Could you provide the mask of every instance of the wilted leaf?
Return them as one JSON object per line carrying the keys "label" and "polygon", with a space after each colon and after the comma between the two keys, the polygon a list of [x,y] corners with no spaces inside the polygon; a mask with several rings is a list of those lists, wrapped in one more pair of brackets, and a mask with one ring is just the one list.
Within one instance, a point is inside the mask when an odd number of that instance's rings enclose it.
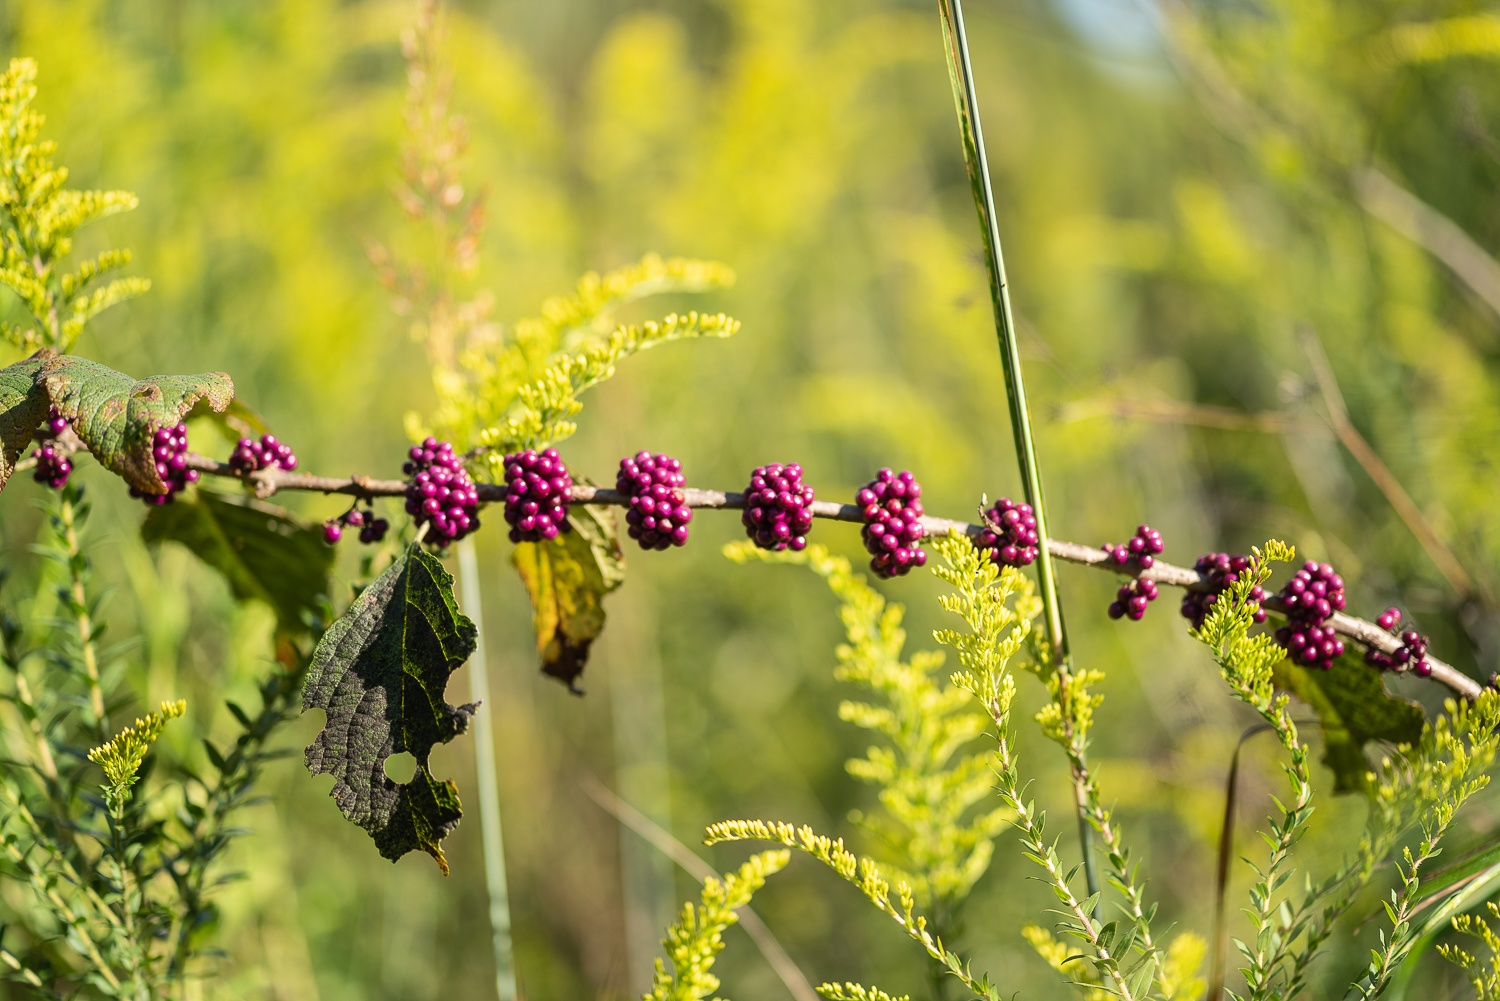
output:
{"label": "wilted leaf", "polygon": [[547,542],[518,544],[511,558],[530,595],[534,610],[534,626],[543,672],[565,683],[574,694],[583,694],[576,682],[585,667],[592,642],[602,632],[606,617],[601,603],[604,596],[624,582],[624,562],[614,517],[611,510],[579,505],[570,512],[572,529]]}
{"label": "wilted leaf", "polygon": [[0,370],[0,490],[4,487],[18,459],[47,415],[48,403],[44,389],[37,384],[36,376],[46,361],[54,356],[52,352],[44,349],[28,358]]}
{"label": "wilted leaf", "polygon": [[[382,856],[394,861],[415,848],[429,852],[447,874],[448,868],[439,843],[462,817],[455,784],[434,779],[427,764],[432,747],[465,731],[476,705],[451,706],[442,698],[450,675],[469,657],[476,645],[477,627],[457,610],[451,578],[436,558],[413,545],[355,600],[347,612],[329,628],[315,650],[304,690],[304,709],[326,709],[326,726],[306,749],[307,766],[313,774],[331,773],[336,780],[331,794],[346,817],[369,832]],[[385,760],[399,752],[410,752],[419,762],[415,775],[402,785],[385,774]]]}
{"label": "wilted leaf", "polygon": [[90,360],[64,354],[46,361],[39,376],[52,405],[65,417],[99,463],[141,491],[153,494],[165,493],[166,487],[157,474],[152,453],[152,435],[156,428],[175,425],[198,410],[225,411],[234,397],[233,385],[227,373],[210,373],[188,376],[160,376],[138,381]]}
{"label": "wilted leaf", "polygon": [[285,510],[255,501],[237,501],[200,488],[193,499],[151,508],[142,526],[142,536],[147,543],[173,540],[182,543],[206,563],[221,572],[238,600],[258,599],[267,603],[276,613],[280,630],[293,633],[303,631],[303,610],[315,608],[321,595],[328,593],[327,580],[334,561],[334,549],[323,542],[321,532],[300,522]]}
{"label": "wilted leaf", "polygon": [[1284,659],[1274,670],[1275,683],[1312,706],[1322,723],[1325,746],[1324,763],[1334,772],[1336,794],[1363,790],[1370,766],[1363,753],[1364,743],[1373,740],[1414,744],[1420,739],[1426,717],[1421,705],[1392,695],[1386,690],[1382,674],[1351,653],[1344,654],[1328,671],[1307,669]]}

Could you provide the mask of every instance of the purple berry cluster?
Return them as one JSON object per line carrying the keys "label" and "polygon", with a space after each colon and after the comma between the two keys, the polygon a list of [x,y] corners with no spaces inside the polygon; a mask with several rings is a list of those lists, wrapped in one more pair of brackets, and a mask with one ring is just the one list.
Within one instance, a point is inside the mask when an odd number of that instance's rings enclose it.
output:
{"label": "purple berry cluster", "polygon": [[[403,472],[410,478],[405,491],[405,507],[417,526],[428,525],[424,541],[435,547],[443,547],[479,528],[477,489],[459,459],[453,452],[451,443],[429,436],[422,443],[411,448],[408,461],[403,464]],[[325,525],[325,540],[330,532]],[[363,520],[346,524],[363,524]]]}
{"label": "purple berry cluster", "polygon": [[989,550],[990,558],[996,565],[1018,567],[1030,565],[1038,556],[1040,543],[1036,519],[1031,506],[1023,503],[1018,504],[1003,496],[982,514],[986,527],[974,538],[977,547]]}
{"label": "purple berry cluster", "polygon": [[171,428],[160,428],[154,432],[152,452],[157,474],[168,488],[165,494],[148,494],[131,487],[130,496],[142,499],[149,505],[161,505],[173,502],[176,494],[184,490],[189,483],[197,482],[200,475],[198,471],[187,467],[188,437],[186,424],[181,423]]}
{"label": "purple berry cluster", "polygon": [[[1373,647],[1367,648],[1364,660],[1368,663],[1381,669],[1402,672],[1410,670],[1422,677],[1429,677],[1433,669],[1425,657],[1430,642],[1427,637],[1410,628],[1399,633],[1402,644],[1393,654],[1387,654]],[[1401,612],[1393,607],[1385,610],[1376,620],[1380,627],[1395,634],[1401,622]]]}
{"label": "purple berry cluster", "polygon": [[1145,613],[1148,603],[1155,600],[1159,594],[1157,586],[1151,578],[1141,577],[1132,580],[1120,587],[1117,593],[1117,599],[1108,605],[1108,614],[1111,619],[1126,617],[1133,621],[1140,621]]}
{"label": "purple berry cluster", "polygon": [[507,493],[504,508],[504,518],[512,527],[508,535],[512,542],[536,542],[554,539],[561,532],[569,531],[568,506],[573,480],[556,449],[548,448],[541,452],[529,449],[506,456],[504,467]]}
{"label": "purple berry cluster", "polygon": [[244,474],[273,467],[291,471],[296,469],[298,461],[290,446],[278,441],[275,435],[267,433],[258,440],[247,438],[240,438],[227,464],[237,472]]}
{"label": "purple berry cluster", "polygon": [[358,540],[366,545],[383,541],[390,525],[385,518],[376,516],[372,506],[362,513],[356,505],[339,517],[326,521],[323,525],[324,541],[331,546],[341,540],[344,527],[356,527],[360,529]]}
{"label": "purple berry cluster", "polygon": [[864,524],[861,535],[867,550],[873,555],[869,567],[881,578],[904,577],[911,569],[925,565],[926,555],[918,544],[926,533],[921,521],[923,507],[920,501],[921,489],[913,474],[907,470],[897,474],[887,467],[879,471],[875,479],[864,485],[856,494],[856,504],[861,507]]}
{"label": "purple berry cluster", "polygon": [[654,455],[644,450],[634,456],[621,459],[615,490],[629,498],[629,508],[625,515],[627,534],[646,550],[660,550],[685,544],[689,535],[688,524],[694,516],[683,492],[686,482],[680,461],[663,454]]}
{"label": "purple berry cluster", "polygon": [[802,467],[797,463],[785,464],[773,463],[755,469],[744,493],[746,507],[741,519],[748,536],[760,548],[781,551],[789,547],[796,552],[806,547],[806,534],[814,521],[811,508],[815,495],[814,489],[802,483]]}
{"label": "purple berry cluster", "polygon": [[1149,569],[1154,565],[1154,556],[1162,554],[1164,546],[1160,532],[1143,524],[1138,527],[1136,534],[1124,545],[1105,544],[1102,548],[1108,555],[1108,563],[1114,568],[1131,570],[1136,572]]}
{"label": "purple berry cluster", "polygon": [[1335,659],[1343,654],[1345,646],[1333,629],[1325,624],[1335,611],[1345,608],[1344,582],[1329,564],[1308,561],[1281,590],[1280,596],[1286,607],[1289,623],[1276,631],[1276,638],[1296,663],[1329,669]]}
{"label": "purple berry cluster", "polygon": [[[1195,563],[1195,571],[1204,576],[1209,590],[1186,592],[1180,607],[1181,615],[1191,621],[1194,629],[1201,629],[1214,603],[1227,586],[1238,581],[1240,576],[1252,567],[1253,559],[1244,554],[1208,553],[1199,557]],[[1264,590],[1258,585],[1251,590],[1250,599],[1258,604],[1264,600]],[[1253,620],[1260,624],[1266,620],[1266,612],[1258,606]]]}
{"label": "purple berry cluster", "polygon": [[33,473],[34,480],[56,489],[62,488],[66,483],[73,466],[67,458],[59,454],[53,444],[47,443],[38,447],[33,454],[36,463]]}

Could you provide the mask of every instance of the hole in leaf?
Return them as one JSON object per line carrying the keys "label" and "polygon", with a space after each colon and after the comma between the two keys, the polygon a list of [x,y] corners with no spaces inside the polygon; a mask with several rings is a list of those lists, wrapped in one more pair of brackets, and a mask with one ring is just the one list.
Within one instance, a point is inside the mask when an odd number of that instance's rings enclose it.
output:
{"label": "hole in leaf", "polygon": [[407,752],[399,752],[387,757],[384,766],[385,773],[392,781],[403,784],[410,782],[416,772],[417,762],[414,756]]}

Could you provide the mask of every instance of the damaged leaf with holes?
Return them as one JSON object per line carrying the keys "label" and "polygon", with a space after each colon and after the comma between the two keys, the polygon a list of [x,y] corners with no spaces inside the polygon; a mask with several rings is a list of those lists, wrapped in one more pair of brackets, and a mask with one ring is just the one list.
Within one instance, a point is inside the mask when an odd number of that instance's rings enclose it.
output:
{"label": "damaged leaf with holes", "polygon": [[530,595],[534,612],[534,629],[543,672],[568,686],[576,694],[583,694],[577,681],[585,669],[591,645],[603,629],[606,617],[601,601],[624,581],[625,569],[614,512],[579,505],[570,512],[571,529],[550,541],[518,544],[511,558]]}
{"label": "damaged leaf with holes", "polygon": [[[326,725],[305,751],[310,773],[334,775],[332,794],[344,815],[369,833],[383,857],[395,861],[413,849],[427,851],[447,874],[449,870],[440,842],[458,823],[462,813],[455,783],[432,777],[428,760],[434,744],[447,743],[467,729],[477,705],[448,705],[443,696],[450,676],[476,649],[476,625],[457,610],[451,577],[436,558],[413,543],[324,634],[315,651],[304,691],[304,709],[325,709]],[[410,753],[417,761],[417,770],[409,782],[397,783],[384,772],[387,759],[400,752]]]}

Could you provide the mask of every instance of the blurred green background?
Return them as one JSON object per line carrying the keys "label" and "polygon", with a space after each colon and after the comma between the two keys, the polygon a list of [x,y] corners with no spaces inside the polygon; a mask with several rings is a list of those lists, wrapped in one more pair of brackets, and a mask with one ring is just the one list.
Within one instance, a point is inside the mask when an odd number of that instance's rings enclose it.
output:
{"label": "blurred green background", "polygon": [[[1497,668],[1500,273],[1486,248],[1500,248],[1500,20],[1458,0],[1272,0],[1153,6],[1126,0],[970,0],[969,33],[1055,536],[1091,544],[1124,540],[1143,520],[1164,531],[1170,562],[1279,537],[1339,567],[1366,616],[1397,602],[1414,614],[1443,656],[1480,677]],[[979,247],[933,5],[882,0],[570,0],[502,2],[449,8],[453,98],[473,138],[465,174],[490,197],[479,275],[503,321],[530,314],[587,270],[621,267],[648,251],[723,260],[740,275],[732,291],[632,310],[641,319],[671,307],[724,309],[745,323],[733,340],[669,346],[633,361],[590,399],[566,460],[603,482],[621,455],[650,447],[682,458],[691,484],[737,490],[757,463],[799,460],[823,499],[846,498],[882,465],[915,470],[931,513],[970,518],[980,499],[1019,491]],[[313,472],[397,475],[404,413],[433,406],[424,354],[391,311],[365,247],[403,232],[396,198],[405,80],[398,35],[413,13],[408,3],[215,0],[28,0],[0,5],[5,53],[39,59],[41,106],[75,186],[133,189],[141,208],[100,225],[91,239],[131,248],[153,291],[95,321],[78,350],[132,374],[224,370]],[[739,816],[790,820],[856,839],[848,814],[873,803],[842,769],[866,738],[835,717],[833,602],[815,579],[788,568],[732,566],[717,554],[738,519],[701,515],[686,550],[633,556],[580,699],[536,673],[526,602],[498,532],[479,536],[519,978],[531,1000],[639,997],[663,925],[694,888],[583,794],[580,777],[594,775],[696,845],[706,822]],[[450,842],[451,878],[417,855],[386,864],[293,757],[276,771],[235,859],[250,877],[223,894],[222,966],[203,996],[322,1001],[491,997],[493,975],[469,740],[438,749],[434,772],[456,778],[471,812]],[[1224,774],[1247,718],[1185,631],[1169,593],[1140,625],[1108,621],[1111,578],[1065,566],[1061,585],[1078,661],[1109,672],[1095,755],[1168,920],[1207,933]],[[230,724],[220,705],[269,668],[270,614],[233,604],[221,582],[181,549],[145,550],[123,484],[86,465],[115,633],[143,632],[130,677],[143,702],[186,696],[192,723],[167,735],[182,756]],[[756,906],[811,981],[855,979],[922,996],[923,958],[848,887],[804,859],[762,891]],[[1003,835],[958,944],[1010,994],[1065,998],[1071,992],[1018,935],[1049,903]],[[1317,331],[1351,418],[1439,540],[1426,547],[1333,433],[1301,331]],[[1023,726],[1023,759],[1066,854],[1074,852],[1062,760]],[[27,574],[39,487],[18,478],[0,501],[4,561]],[[719,966],[729,998],[786,996],[742,933],[733,929]],[[1245,849],[1281,777],[1269,745],[1250,744],[1238,843]],[[1325,801],[1303,859],[1331,867],[1365,807],[1354,798]],[[941,623],[930,574],[881,587],[907,604],[914,647]],[[1460,841],[1484,838],[1500,821],[1493,796],[1473,810]],[[1432,959],[1421,997],[1455,996],[1462,980]],[[1318,967],[1339,989],[1363,955],[1353,944]],[[813,538],[858,559],[853,528],[820,523]],[[285,502],[319,520],[340,510],[331,499],[298,496]],[[1395,687],[1436,707],[1441,691],[1400,680]],[[284,741],[299,748],[322,723],[308,717]],[[704,851],[721,870],[745,851]]]}

